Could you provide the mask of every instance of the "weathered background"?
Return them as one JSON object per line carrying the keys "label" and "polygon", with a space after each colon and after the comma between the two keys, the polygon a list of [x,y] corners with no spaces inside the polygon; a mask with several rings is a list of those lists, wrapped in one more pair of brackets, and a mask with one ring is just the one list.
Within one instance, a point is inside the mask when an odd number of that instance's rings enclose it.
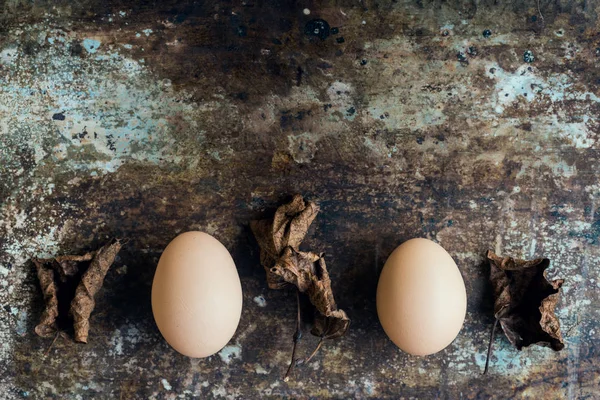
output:
{"label": "weathered background", "polygon": [[[598,2],[561,0],[333,1],[140,1],[104,0],[56,1],[0,0],[0,398],[255,398],[259,397],[332,398],[600,398],[600,216],[598,209],[600,160],[600,34]],[[230,248],[242,279],[245,309],[237,332],[227,349],[208,359],[187,359],[169,348],[154,325],[150,304],[151,280],[162,249],[177,233],[194,229],[210,232]],[[322,206],[306,247],[326,252],[338,303],[354,321],[348,336],[326,346],[310,365],[300,368],[288,384],[281,381],[290,354],[295,312],[294,292],[268,291],[248,221],[267,214],[298,191]],[[428,237],[442,244],[455,259],[468,287],[468,312],[463,330],[453,344],[433,357],[417,358],[401,353],[386,337],[378,323],[374,301],[378,273],[392,249],[410,237]],[[489,375],[482,376],[493,305],[483,256],[488,247],[503,255],[551,258],[549,276],[567,279],[558,309],[567,347],[559,353],[539,346],[516,351],[501,334],[497,337]],[[56,341],[36,337],[33,330],[44,304],[29,257],[81,252],[97,247],[111,236],[131,239],[110,271],[98,298],[88,345],[77,344],[60,335]],[[316,17],[325,20],[333,30],[310,37],[304,29]],[[315,344],[310,337],[300,347],[301,355]],[[524,52],[532,51],[534,62],[524,63]]]}

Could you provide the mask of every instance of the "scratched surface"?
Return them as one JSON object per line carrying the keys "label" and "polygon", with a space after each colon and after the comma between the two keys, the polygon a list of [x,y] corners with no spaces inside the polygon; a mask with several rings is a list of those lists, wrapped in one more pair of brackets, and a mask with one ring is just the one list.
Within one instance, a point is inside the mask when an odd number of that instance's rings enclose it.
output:
{"label": "scratched surface", "polygon": [[[137,1],[107,0],[60,1],[0,0],[0,391],[2,398],[72,399],[281,398],[485,398],[600,399],[600,215],[598,211],[600,159],[600,61],[599,4],[592,1],[323,1]],[[245,306],[237,333],[224,351],[207,359],[188,359],[169,349],[154,324],[150,306],[150,285],[160,252],[177,233],[194,229],[212,233],[231,250],[242,279]],[[248,221],[267,214],[297,191],[320,203],[322,210],[309,235],[307,248],[326,252],[337,302],[353,320],[348,336],[326,344],[313,362],[298,369],[289,383],[281,382],[290,355],[295,313],[294,292],[268,290]],[[442,244],[456,261],[467,285],[468,311],[463,330],[448,349],[423,359],[402,354],[386,337],[377,321],[374,298],[378,274],[391,250],[410,237],[428,237]],[[567,347],[561,352],[535,346],[519,352],[498,334],[489,375],[481,376],[492,318],[492,302],[483,255],[490,248],[503,255],[551,258],[550,276],[567,280],[557,309]],[[95,248],[110,237],[129,238],[99,293],[88,345],[76,344],[68,336],[42,340],[32,332],[44,304],[29,257],[81,252]],[[307,334],[298,351],[305,355],[316,341]]]}

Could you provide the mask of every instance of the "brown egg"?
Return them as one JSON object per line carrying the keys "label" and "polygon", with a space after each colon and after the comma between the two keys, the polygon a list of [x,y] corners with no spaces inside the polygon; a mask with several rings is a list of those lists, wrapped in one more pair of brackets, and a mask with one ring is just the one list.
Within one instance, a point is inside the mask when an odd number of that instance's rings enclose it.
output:
{"label": "brown egg", "polygon": [[233,259],[225,247],[216,239],[210,235],[202,232],[193,231],[181,234],[171,241],[161,256],[153,281],[152,292],[152,309],[156,323],[162,335],[173,348],[182,354],[192,357],[207,357],[217,352],[225,346],[235,333],[240,319],[242,307],[242,293],[240,280]]}
{"label": "brown egg", "polygon": [[388,258],[380,276],[377,291],[377,308],[378,316],[384,330],[391,340],[402,350],[413,355],[427,355],[435,353],[445,348],[456,338],[463,324],[466,312],[466,292],[463,279],[452,257],[439,245],[430,240],[418,238],[410,240],[397,247]]}

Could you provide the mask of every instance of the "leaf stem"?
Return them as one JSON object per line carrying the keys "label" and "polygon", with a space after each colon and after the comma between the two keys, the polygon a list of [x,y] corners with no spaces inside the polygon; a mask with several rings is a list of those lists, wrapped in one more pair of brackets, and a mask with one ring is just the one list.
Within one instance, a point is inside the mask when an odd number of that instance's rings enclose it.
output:
{"label": "leaf stem", "polygon": [[489,364],[489,360],[491,355],[493,345],[493,341],[495,333],[496,328],[499,321],[499,320],[500,319],[496,318],[492,329],[488,346],[488,350],[486,360],[486,362],[483,374],[485,375],[487,373]]}
{"label": "leaf stem", "polygon": [[293,337],[293,346],[291,358],[290,363],[284,376],[284,382],[288,382],[291,371],[296,362],[296,351],[298,342],[302,336],[301,325],[301,316],[300,301],[299,290],[296,290],[297,304],[297,311],[296,330]]}
{"label": "leaf stem", "polygon": [[312,353],[303,363],[308,363],[314,357],[321,347],[323,342],[324,337],[321,337],[318,343],[318,344]]}
{"label": "leaf stem", "polygon": [[50,351],[55,343],[59,335],[60,331],[57,330],[56,334],[53,340],[47,350],[45,351],[44,356],[45,357],[49,355]]}

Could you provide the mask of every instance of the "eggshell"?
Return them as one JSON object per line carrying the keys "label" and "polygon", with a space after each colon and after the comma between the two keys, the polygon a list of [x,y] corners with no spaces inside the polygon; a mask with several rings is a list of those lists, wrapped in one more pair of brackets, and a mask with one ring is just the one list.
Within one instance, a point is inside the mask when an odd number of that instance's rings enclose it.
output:
{"label": "eggshell", "polygon": [[463,324],[466,312],[466,292],[463,279],[452,257],[439,245],[427,239],[411,239],[395,249],[386,262],[380,276],[377,291],[377,311],[382,327],[391,340],[402,350],[413,355],[427,355],[435,353],[445,348],[456,338]]}
{"label": "eggshell", "polygon": [[225,247],[216,239],[210,235],[202,232],[193,231],[181,234],[171,241],[161,256],[154,277],[152,289],[152,309],[156,323],[162,335],[173,348],[182,354],[192,357],[207,357],[217,352],[225,346],[235,333],[240,319],[242,307],[242,292],[240,280],[233,259]]}

